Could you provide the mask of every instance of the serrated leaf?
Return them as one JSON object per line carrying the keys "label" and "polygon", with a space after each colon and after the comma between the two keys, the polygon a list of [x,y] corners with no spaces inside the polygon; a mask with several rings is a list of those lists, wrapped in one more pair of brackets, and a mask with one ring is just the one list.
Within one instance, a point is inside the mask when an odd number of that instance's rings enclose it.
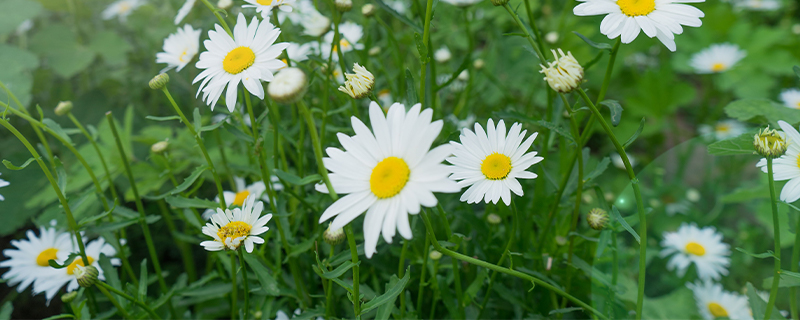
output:
{"label": "serrated leaf", "polygon": [[754,154],[754,148],[753,144],[754,140],[754,132],[748,132],[737,137],[712,143],[708,147],[709,154],[721,156],[728,155],[733,155]]}
{"label": "serrated leaf", "polygon": [[29,158],[27,161],[20,166],[16,166],[12,164],[9,160],[3,160],[2,162],[7,169],[17,171],[21,170],[25,168],[33,162],[41,158]]}
{"label": "serrated leaf", "polygon": [[621,215],[616,207],[617,206],[612,206],[612,217],[617,221],[618,221],[623,228],[634,237],[637,242],[637,243],[641,243],[640,236],[636,232]]}
{"label": "serrated leaf", "polygon": [[361,315],[384,304],[389,303],[394,303],[395,299],[404,291],[405,287],[409,280],[410,271],[410,267],[408,267],[402,279],[396,280],[398,279],[396,275],[393,275],[390,280],[390,282],[397,281],[394,285],[387,289],[385,293],[381,295],[374,298],[362,306]]}
{"label": "serrated leaf", "polygon": [[623,109],[619,102],[615,100],[604,100],[598,104],[605,106],[609,108],[612,125],[616,127],[620,123]]}
{"label": "serrated leaf", "polygon": [[276,176],[290,184],[300,186],[315,182],[322,180],[322,177],[318,174],[314,174],[301,178],[296,175],[276,169],[274,172]]}
{"label": "serrated leaf", "polygon": [[612,46],[610,44],[604,43],[598,43],[588,39],[588,38],[579,33],[575,31],[572,32],[577,35],[579,37],[585,42],[591,46],[598,49],[605,50],[612,50]]}
{"label": "serrated leaf", "polygon": [[766,120],[770,125],[777,127],[777,121],[782,120],[794,125],[800,122],[800,110],[791,108],[787,108],[783,105],[767,99],[741,99],[729,103],[725,108],[726,115],[741,121],[748,121],[753,120],[758,121],[762,121]]}

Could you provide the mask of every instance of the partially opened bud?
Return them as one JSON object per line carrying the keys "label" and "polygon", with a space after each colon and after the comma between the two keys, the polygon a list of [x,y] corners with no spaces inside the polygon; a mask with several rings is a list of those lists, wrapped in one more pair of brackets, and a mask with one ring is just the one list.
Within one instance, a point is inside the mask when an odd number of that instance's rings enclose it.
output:
{"label": "partially opened bud", "polygon": [[156,90],[164,88],[169,81],[169,76],[165,73],[160,73],[149,81],[149,87],[152,89]]}
{"label": "partially opened bud", "polygon": [[61,116],[65,115],[71,111],[73,107],[73,103],[70,101],[60,101],[55,109],[55,111],[56,115]]}
{"label": "partially opened bud", "polygon": [[365,68],[357,63],[354,63],[354,74],[345,74],[346,79],[344,86],[339,86],[339,91],[346,93],[355,99],[358,99],[366,97],[370,94],[373,88],[375,79],[372,73],[371,73]]}
{"label": "partially opened bud", "polygon": [[570,92],[579,87],[583,79],[584,74],[584,70],[570,52],[565,55],[561,49],[558,49],[558,55],[555,50],[551,50],[556,60],[555,62],[548,63],[548,67],[541,65],[542,70],[539,72],[545,74],[544,80],[546,80],[550,87],[555,91],[562,93]]}
{"label": "partially opened bud", "polygon": [[475,70],[479,70],[483,68],[485,65],[485,63],[483,59],[477,59],[473,62],[473,66]]}
{"label": "partially opened bud", "polygon": [[754,148],[758,154],[766,158],[777,158],[785,154],[787,148],[787,144],[786,140],[782,134],[776,130],[768,128],[760,129],[759,133],[754,136]]}
{"label": "partially opened bud", "polygon": [[586,218],[588,223],[591,228],[597,230],[601,230],[605,228],[609,219],[608,220],[608,215],[606,211],[602,209],[598,208],[594,208],[589,211]]}
{"label": "partially opened bud", "polygon": [[374,56],[378,55],[381,51],[381,48],[377,46],[370,48],[370,51],[369,49],[368,53],[370,56]]}
{"label": "partially opened bud", "polygon": [[307,79],[305,73],[299,68],[290,67],[283,69],[276,74],[273,79],[268,85],[267,91],[271,98],[279,103],[288,104],[296,102],[302,98],[306,91],[307,87]]}

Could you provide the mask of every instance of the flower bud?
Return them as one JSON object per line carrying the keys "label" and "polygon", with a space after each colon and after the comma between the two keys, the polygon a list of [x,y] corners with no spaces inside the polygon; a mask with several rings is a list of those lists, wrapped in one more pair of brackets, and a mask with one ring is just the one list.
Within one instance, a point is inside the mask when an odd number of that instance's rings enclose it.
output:
{"label": "flower bud", "polygon": [[99,273],[98,269],[93,266],[84,267],[80,265],[76,265],[76,268],[74,274],[77,278],[78,284],[82,287],[87,288],[93,286],[97,281]]}
{"label": "flower bud", "polygon": [[375,6],[372,4],[367,4],[363,6],[362,6],[361,10],[363,15],[366,17],[370,17],[375,14],[376,10]]}
{"label": "flower bud", "polygon": [[227,9],[231,7],[233,3],[232,0],[219,0],[217,4],[218,7],[222,9]]}
{"label": "flower bud", "polygon": [[431,250],[429,254],[429,258],[435,261],[441,259],[442,255],[442,253],[438,251],[434,250]]}
{"label": "flower bud", "polygon": [[271,82],[269,82],[267,90],[270,97],[278,103],[289,104],[299,101],[305,93],[307,88],[307,78],[304,72],[298,68],[291,67],[283,69],[276,74]]}
{"label": "flower bud", "polygon": [[757,153],[766,158],[777,158],[783,155],[787,149],[787,142],[783,135],[776,130],[768,128],[760,129],[759,133],[754,136],[754,147]]}
{"label": "flower bud", "polygon": [[434,52],[434,60],[439,63],[443,63],[447,62],[451,59],[452,55],[448,48],[446,47],[442,47]]}
{"label": "flower bud", "polygon": [[[551,51],[555,57],[556,61],[548,64],[548,68],[542,65],[539,66],[543,69],[539,72],[545,74],[544,80],[546,80],[550,87],[555,91],[562,93],[570,92],[579,87],[583,79],[584,74],[584,70],[570,52],[565,55],[561,49],[558,49],[558,55],[555,50],[551,50]],[[559,53],[561,57],[558,56]]]}
{"label": "flower bud", "polygon": [[335,6],[338,11],[343,13],[346,12],[351,11],[353,5],[352,0],[335,0],[334,2]]}
{"label": "flower bud", "polygon": [[344,86],[339,86],[339,91],[346,93],[354,99],[358,99],[366,97],[370,94],[373,88],[375,79],[372,73],[371,73],[365,68],[357,63],[354,63],[354,74],[345,74],[346,79]]}
{"label": "flower bud", "polygon": [[381,48],[377,46],[370,48],[370,51],[369,49],[368,53],[370,56],[374,56],[378,55],[381,51]]}
{"label": "flower bud", "polygon": [[60,101],[55,109],[55,111],[56,115],[61,116],[68,114],[72,109],[74,104],[70,101]]}
{"label": "flower bud", "polygon": [[75,300],[78,294],[78,292],[76,291],[71,291],[73,292],[69,292],[61,296],[61,299],[63,303],[67,303],[67,304]]}
{"label": "flower bud", "polygon": [[501,223],[502,222],[502,218],[498,215],[493,213],[491,214],[489,214],[486,219],[490,224],[496,225]]}
{"label": "flower bud", "polygon": [[477,59],[473,62],[473,66],[475,70],[479,70],[483,68],[485,65],[485,61],[482,59]]}
{"label": "flower bud", "polygon": [[151,151],[158,154],[162,153],[168,149],[169,145],[168,141],[164,140],[166,141],[161,141],[156,143],[151,146]]}
{"label": "flower bud", "polygon": [[594,208],[589,211],[586,218],[589,225],[592,229],[597,230],[601,230],[605,228],[609,220],[607,212],[605,210],[598,208]]}
{"label": "flower bud", "polygon": [[160,73],[149,81],[149,87],[154,90],[158,90],[164,88],[169,81],[169,76],[165,73]]}
{"label": "flower bud", "polygon": [[491,3],[495,6],[502,6],[508,3],[510,1],[508,0],[491,0]]}
{"label": "flower bud", "polygon": [[558,41],[559,37],[558,33],[554,31],[550,31],[552,32],[548,32],[545,36],[545,40],[549,43],[554,43]]}
{"label": "flower bud", "polygon": [[343,242],[346,236],[342,228],[337,229],[332,231],[329,223],[329,226],[323,234],[323,238],[325,242],[332,246],[334,246]]}

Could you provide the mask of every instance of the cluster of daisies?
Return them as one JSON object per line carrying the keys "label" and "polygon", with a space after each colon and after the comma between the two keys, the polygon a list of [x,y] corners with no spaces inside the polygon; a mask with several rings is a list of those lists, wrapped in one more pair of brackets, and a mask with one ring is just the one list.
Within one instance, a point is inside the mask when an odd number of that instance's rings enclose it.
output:
{"label": "cluster of daisies", "polygon": [[[19,293],[31,286],[33,294],[44,293],[48,302],[66,285],[67,292],[76,290],[80,287],[77,278],[85,266],[83,260],[79,257],[73,259],[71,263],[64,268],[57,269],[50,266],[49,261],[53,260],[62,265],[68,260],[71,253],[75,253],[79,251],[76,239],[68,232],[56,230],[54,220],[49,228],[40,227],[38,236],[34,230],[27,230],[25,239],[10,241],[13,248],[4,250],[2,254],[9,259],[0,262],[0,267],[9,269],[2,275],[2,279],[10,286],[16,285]],[[95,267],[99,272],[98,279],[104,280],[104,273],[99,264],[102,255],[109,257],[112,265],[116,266],[120,265],[120,260],[112,257],[117,253],[114,247],[109,244],[101,237],[85,244],[85,252],[91,266]]]}

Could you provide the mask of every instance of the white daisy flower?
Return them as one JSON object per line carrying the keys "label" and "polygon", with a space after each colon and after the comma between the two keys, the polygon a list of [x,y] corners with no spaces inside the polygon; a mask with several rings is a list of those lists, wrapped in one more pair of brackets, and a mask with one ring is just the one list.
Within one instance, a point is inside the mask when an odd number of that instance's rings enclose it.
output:
{"label": "white daisy flower", "polygon": [[144,4],[146,2],[143,0],[120,0],[113,3],[106,8],[101,14],[102,18],[105,20],[109,20],[115,17],[117,17],[120,21],[125,22],[130,14],[137,8]]}
{"label": "white daisy flower", "polygon": [[715,44],[693,55],[689,64],[700,74],[720,73],[730,69],[737,63],[746,56],[746,51],[740,49],[738,45],[727,43]]}
{"label": "white daisy flower", "polygon": [[526,130],[522,130],[522,125],[514,122],[507,135],[504,121],[500,119],[496,128],[493,119],[489,119],[486,132],[479,123],[475,123],[474,132],[466,128],[462,132],[459,138],[460,143],[452,141],[450,143],[455,149],[452,157],[446,158],[447,162],[452,164],[450,178],[457,181],[459,187],[470,187],[462,195],[460,200],[469,203],[478,203],[482,200],[496,204],[501,198],[506,205],[511,205],[511,192],[519,196],[523,195],[523,189],[517,179],[534,179],[538,175],[525,170],[544,159],[536,156],[538,152],[527,152],[538,135],[537,131],[525,140]]}
{"label": "white daisy flower", "polygon": [[712,227],[699,228],[695,225],[683,223],[676,232],[665,232],[661,244],[663,248],[660,254],[662,258],[673,255],[667,264],[667,269],[672,270],[676,268],[678,276],[683,276],[691,263],[695,264],[699,278],[703,280],[720,279],[721,275],[727,275],[730,262],[730,254],[729,245],[721,241],[723,236]]}
{"label": "white daisy flower", "polygon": [[468,114],[464,119],[460,119],[454,115],[452,114],[451,114],[447,116],[447,120],[451,121],[456,127],[456,129],[460,131],[464,129],[474,125],[476,120],[476,116],[473,114]]}
{"label": "white daisy flower", "polygon": [[446,62],[450,60],[452,56],[450,50],[445,46],[434,52],[434,60],[437,62],[442,63]]}
{"label": "white daisy flower", "polygon": [[308,59],[309,54],[313,53],[313,47],[316,45],[313,43],[306,43],[301,45],[296,43],[289,43],[289,45],[286,49],[286,52],[288,59],[294,62],[299,62],[304,61]]}
{"label": "white daisy flower", "polygon": [[734,7],[738,9],[744,9],[754,11],[773,11],[779,9],[781,6],[781,2],[778,0],[739,0],[734,2]]}
{"label": "white daisy flower", "polygon": [[614,39],[621,36],[622,43],[630,43],[643,31],[650,38],[657,37],[669,50],[674,52],[676,48],[673,35],[683,33],[682,25],[692,27],[698,27],[702,25],[700,18],[704,17],[704,13],[695,7],[682,3],[700,3],[706,0],[577,0],[583,2],[576,6],[573,11],[575,15],[582,16],[600,15],[607,14],[600,26],[600,31],[610,39]]}
{"label": "white daisy flower", "polygon": [[[223,196],[227,205],[230,207],[236,206],[240,207],[244,205],[246,199],[250,196],[254,196],[262,201],[269,203],[269,199],[265,192],[266,192],[266,186],[263,181],[257,181],[247,186],[244,178],[234,176],[233,178],[237,192],[227,191],[223,191]],[[284,189],[284,187],[277,176],[272,176],[271,179],[273,188],[276,192]],[[209,219],[214,214],[215,210],[208,209],[202,215],[203,219]],[[214,200],[219,203],[219,197],[217,196]]]}
{"label": "white daisy flower", "polygon": [[[7,181],[2,179],[0,179],[0,188],[5,187],[9,185],[11,184]],[[5,198],[0,194],[0,201],[4,201]],[[3,174],[1,173],[0,173],[1,176]]]}
{"label": "white daisy flower", "polygon": [[749,304],[747,298],[734,292],[725,291],[720,284],[716,284],[709,281],[704,281],[700,283],[690,283],[686,286],[692,290],[699,310],[704,319],[709,320],[713,320],[719,318],[728,318],[734,320],[752,320],[753,318],[750,312]]}
{"label": "white daisy flower", "polygon": [[261,215],[263,208],[263,202],[256,200],[256,195],[252,195],[245,198],[244,205],[240,208],[228,209],[224,211],[218,207],[216,214],[212,215],[211,222],[207,223],[202,229],[203,233],[215,239],[213,240],[204,241],[199,244],[209,251],[232,250],[237,250],[243,242],[247,253],[252,253],[255,244],[260,244],[264,243],[264,239],[258,236],[269,230],[266,225],[272,217],[272,214]]}
{"label": "white daisy flower", "polygon": [[[783,131],[783,135],[788,142],[785,154],[780,157],[773,160],[773,166],[774,180],[779,181],[790,180],[784,186],[779,197],[781,201],[792,203],[800,199],[800,168],[797,163],[800,163],[800,133],[793,127],[789,124],[783,121],[777,121]],[[766,158],[763,158],[755,165],[763,170],[766,174],[768,171]]]}
{"label": "white daisy flower", "polygon": [[789,89],[781,91],[780,98],[784,105],[787,107],[795,109],[800,109],[800,90],[796,89]]}
{"label": "white daisy flower", "polygon": [[304,30],[304,34],[314,37],[318,37],[328,32],[331,25],[331,21],[317,10],[311,0],[300,0],[290,4],[293,9],[291,12],[278,11],[278,20],[282,25],[286,19],[290,20],[293,24],[303,26]]}
{"label": "white daisy flower", "polygon": [[196,0],[186,0],[186,1],[178,11],[176,16],[174,20],[174,24],[177,25],[188,15],[196,2]]}
{"label": "white daisy flower", "polygon": [[[79,289],[76,272],[78,267],[84,267],[84,263],[80,256],[74,259],[67,267],[60,269],[51,268],[55,272],[48,272],[39,277],[34,284],[33,291],[36,293],[44,292],[48,300],[55,296],[66,283],[66,291],[69,292]],[[109,258],[116,255],[116,250],[101,237],[88,243],[85,247],[85,251],[90,265],[98,269],[98,279],[105,280],[103,270],[99,264],[101,253]],[[111,258],[110,261],[112,265],[119,266],[122,261],[118,258]],[[77,246],[73,250],[77,253]]]}
{"label": "white daisy flower", "polygon": [[242,8],[255,8],[257,13],[261,13],[262,16],[265,20],[269,20],[269,14],[273,8],[277,8],[282,11],[287,12],[293,12],[292,4],[296,1],[294,0],[243,0],[249,4],[242,6]]}
{"label": "white daisy flower", "polygon": [[463,7],[471,6],[471,5],[479,3],[484,0],[443,0],[444,2],[454,6]]}
{"label": "white daisy flower", "polygon": [[[44,277],[48,277],[61,272],[49,266],[49,260],[55,260],[60,263],[66,260],[73,248],[70,234],[66,232],[58,232],[54,227],[46,228],[41,226],[38,237],[32,229],[26,232],[27,239],[17,240],[11,240],[10,244],[15,248],[3,250],[3,255],[9,259],[1,262],[0,267],[10,269],[2,275],[2,279],[10,286],[17,285],[17,290],[21,292]],[[51,300],[55,293],[47,292],[47,301]]]}
{"label": "white daisy flower", "polygon": [[183,28],[179,28],[177,32],[169,35],[165,40],[162,48],[164,52],[156,53],[156,63],[166,63],[167,67],[160,72],[163,73],[172,68],[177,68],[176,71],[180,71],[192,60],[199,50],[199,42],[201,31],[200,29],[195,30],[190,25],[186,24]]}
{"label": "white daisy flower", "polygon": [[[337,50],[341,50],[342,54],[355,50],[363,50],[365,45],[358,43],[363,36],[363,28],[355,23],[349,21],[339,24],[339,31],[341,34],[339,45],[333,47],[333,60],[338,62],[338,57]],[[331,52],[331,44],[334,38],[334,31],[332,30],[323,37],[323,41],[320,46],[320,53],[323,59],[328,59],[328,57]]]}
{"label": "white daisy flower", "polygon": [[248,26],[245,16],[240,13],[233,31],[233,39],[228,35],[219,24],[215,25],[215,30],[208,31],[209,39],[204,41],[204,45],[207,51],[201,53],[200,58],[196,65],[198,69],[205,69],[194,79],[193,84],[203,80],[198,90],[197,95],[203,92],[203,100],[213,109],[227,84],[226,103],[229,111],[233,111],[236,105],[238,86],[240,81],[248,91],[260,99],[264,99],[264,89],[260,82],[264,81],[268,82],[272,80],[274,72],[286,65],[277,59],[289,43],[274,43],[281,31],[268,22],[260,22],[254,17]]}
{"label": "white daisy flower", "polygon": [[[376,251],[376,246],[381,232],[386,243],[391,243],[396,230],[404,239],[412,239],[412,233],[409,223],[408,214],[419,214],[420,206],[433,207],[439,202],[432,192],[456,192],[461,190],[455,182],[447,178],[448,168],[442,162],[454,149],[449,145],[442,145],[430,150],[431,145],[441,131],[443,122],[439,120],[431,122],[433,112],[430,108],[420,111],[422,105],[416,104],[407,113],[403,104],[394,103],[385,117],[377,103],[373,102],[368,106],[372,132],[362,121],[355,117],[350,118],[356,136],[339,133],[338,137],[345,151],[332,147],[326,150],[328,157],[323,159],[325,167],[332,172],[329,177],[336,193],[347,194],[327,208],[319,219],[319,224],[335,217],[330,226],[332,230],[342,228],[366,211],[363,227],[366,257],[370,258]],[[317,191],[327,193],[325,185],[317,184]]]}
{"label": "white daisy flower", "polygon": [[745,125],[740,122],[735,120],[730,119],[717,122],[713,127],[708,125],[703,125],[699,127],[699,133],[704,136],[712,136],[716,140],[724,140],[737,137],[745,133],[747,129]]}

